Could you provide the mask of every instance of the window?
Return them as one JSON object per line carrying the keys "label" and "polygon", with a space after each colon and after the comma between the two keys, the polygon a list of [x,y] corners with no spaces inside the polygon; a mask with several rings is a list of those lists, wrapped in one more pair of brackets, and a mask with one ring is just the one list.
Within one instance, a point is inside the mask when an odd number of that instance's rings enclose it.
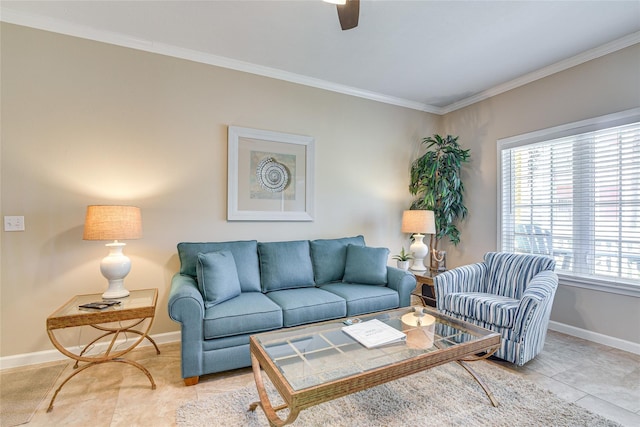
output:
{"label": "window", "polygon": [[625,112],[519,136],[498,141],[499,183],[499,237],[500,250],[514,252],[551,255],[556,261],[556,270],[562,280],[571,284],[612,288],[624,293],[640,291],[640,108]]}

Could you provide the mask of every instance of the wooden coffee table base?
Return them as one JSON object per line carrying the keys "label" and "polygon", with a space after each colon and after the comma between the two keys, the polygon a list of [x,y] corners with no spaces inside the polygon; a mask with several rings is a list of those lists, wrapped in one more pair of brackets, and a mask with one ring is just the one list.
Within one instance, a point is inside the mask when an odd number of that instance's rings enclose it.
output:
{"label": "wooden coffee table base", "polygon": [[259,363],[253,354],[251,356],[253,373],[260,400],[251,404],[249,408],[250,411],[254,411],[259,406],[262,408],[271,426],[275,426],[280,427],[294,422],[299,415],[300,409],[294,407],[290,408],[289,416],[283,421],[277,414],[278,411],[288,408],[290,405],[285,404],[275,407],[272,406],[265,389],[261,373],[261,368]]}
{"label": "wooden coffee table base", "polygon": [[[472,368],[465,362],[473,360],[469,360],[465,361],[461,360],[456,362],[465,369],[475,380],[482,388],[494,407],[498,407],[499,405],[498,401],[496,400],[488,386]],[[499,348],[495,348],[491,353],[474,360],[486,359],[491,356]]]}

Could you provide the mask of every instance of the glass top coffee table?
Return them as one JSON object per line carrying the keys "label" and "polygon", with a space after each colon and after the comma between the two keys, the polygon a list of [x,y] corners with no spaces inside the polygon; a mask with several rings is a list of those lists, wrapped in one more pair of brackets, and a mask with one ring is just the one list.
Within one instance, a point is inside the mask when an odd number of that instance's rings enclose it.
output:
{"label": "glass top coffee table", "polygon": [[[250,405],[252,411],[261,406],[271,425],[276,426],[286,425],[294,421],[303,409],[450,362],[458,362],[472,375],[484,390],[494,406],[498,404],[488,387],[466,363],[487,358],[500,347],[499,334],[439,313],[431,308],[406,307],[399,309],[360,316],[359,321],[377,319],[405,333],[407,337],[405,342],[368,349],[341,330],[345,325],[343,319],[264,333],[251,336],[250,345],[253,372],[260,400]],[[266,373],[285,403],[276,407],[272,406],[263,383],[262,370]],[[283,420],[276,413],[284,409],[289,409],[288,417]]]}

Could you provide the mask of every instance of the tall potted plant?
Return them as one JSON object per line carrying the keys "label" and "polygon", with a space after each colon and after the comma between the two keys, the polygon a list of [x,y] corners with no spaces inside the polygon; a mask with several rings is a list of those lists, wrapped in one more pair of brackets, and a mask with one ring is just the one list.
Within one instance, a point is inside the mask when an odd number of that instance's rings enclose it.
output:
{"label": "tall potted plant", "polygon": [[[439,253],[439,240],[445,236],[456,246],[460,241],[460,232],[457,227],[458,220],[464,219],[468,212],[463,200],[464,187],[461,177],[461,170],[462,164],[470,160],[470,150],[461,148],[457,141],[458,137],[448,135],[444,137],[436,134],[432,137],[424,138],[422,142],[426,146],[427,152],[412,163],[411,168],[411,179],[409,188],[412,195],[418,197],[412,202],[411,209],[421,209],[434,211],[436,234],[431,236],[430,246],[434,254]],[[431,259],[433,268],[433,256]]]}

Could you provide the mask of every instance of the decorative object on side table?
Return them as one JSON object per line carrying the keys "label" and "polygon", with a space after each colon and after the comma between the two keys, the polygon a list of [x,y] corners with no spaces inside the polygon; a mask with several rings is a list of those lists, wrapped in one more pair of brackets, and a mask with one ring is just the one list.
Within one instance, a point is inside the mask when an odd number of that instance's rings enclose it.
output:
{"label": "decorative object on side table", "polygon": [[441,257],[442,255],[438,249],[440,239],[446,236],[456,246],[460,241],[460,232],[456,225],[458,221],[466,217],[467,211],[463,201],[464,186],[462,181],[461,166],[470,159],[469,149],[462,149],[457,142],[458,138],[450,135],[444,137],[436,134],[432,137],[424,138],[422,143],[426,145],[428,151],[411,164],[411,180],[409,188],[411,194],[418,197],[411,205],[411,209],[426,209],[433,210],[435,217],[436,232],[431,237],[431,267],[434,271],[440,269],[440,263],[434,260],[433,256]]}
{"label": "decorative object on side table", "polygon": [[126,244],[118,240],[138,239],[142,237],[141,214],[140,208],[131,206],[93,205],[87,208],[83,237],[84,240],[114,240],[106,245],[110,253],[101,261],[100,268],[102,274],[109,281],[108,290],[101,296],[106,299],[127,297],[130,293],[124,286],[124,279],[131,270],[131,261],[122,251]]}
{"label": "decorative object on side table", "polygon": [[414,243],[411,244],[410,248],[414,261],[411,270],[418,271],[425,271],[428,269],[424,264],[424,259],[429,253],[429,249],[423,241],[425,234],[434,234],[436,230],[434,222],[434,212],[427,210],[407,210],[403,212],[402,225],[401,229],[403,233],[413,233]]}
{"label": "decorative object on side table", "polygon": [[446,251],[434,249],[432,249],[431,254],[431,271],[438,272],[446,271]]}
{"label": "decorative object on side table", "polygon": [[400,253],[393,256],[391,258],[397,260],[397,267],[401,269],[406,271],[409,267],[410,261],[414,257],[409,253],[405,252],[404,246],[403,248],[402,246]]}

